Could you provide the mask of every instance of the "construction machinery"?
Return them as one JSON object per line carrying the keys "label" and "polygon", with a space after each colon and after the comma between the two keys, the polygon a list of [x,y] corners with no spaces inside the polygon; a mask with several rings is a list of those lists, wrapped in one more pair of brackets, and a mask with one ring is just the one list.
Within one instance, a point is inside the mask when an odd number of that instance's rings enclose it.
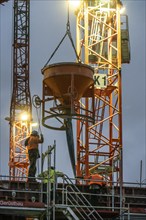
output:
{"label": "construction machinery", "polygon": [[[10,173],[10,179],[5,177],[1,177],[0,188],[0,215],[1,219],[15,219],[42,218],[54,219],[132,219],[132,215],[138,219],[144,219],[146,215],[145,208],[145,188],[123,186],[123,180],[122,163],[123,159],[122,150],[122,102],[121,67],[122,63],[130,63],[129,38],[127,16],[122,17],[120,13],[122,6],[121,1],[95,0],[90,1],[84,0],[80,1],[80,6],[76,9],[77,23],[77,44],[76,49],[78,62],[63,63],[59,63],[47,66],[42,71],[44,76],[43,83],[43,96],[42,100],[35,96],[35,103],[37,108],[42,102],[43,110],[43,125],[49,129],[62,130],[66,130],[69,150],[73,145],[72,119],[77,120],[76,159],[76,166],[74,162],[75,159],[73,149],[70,150],[70,155],[72,159],[72,167],[76,169],[74,173],[77,178],[73,182],[66,174],[62,178],[62,182],[53,188],[54,199],[52,204],[45,204],[42,200],[43,194],[50,195],[49,184],[47,187],[47,192],[43,191],[41,182],[31,183],[26,183],[28,164],[27,153],[24,147],[24,141],[30,133],[32,125],[31,106],[31,102],[29,86],[29,1],[24,0],[14,0],[14,34],[13,55],[14,59],[13,66],[13,90],[11,103],[10,120],[10,157],[9,161]],[[104,194],[93,187],[91,192],[88,183],[94,183],[106,186],[107,190]],[[58,121],[58,126],[54,127],[47,122],[51,119]],[[19,118],[22,112],[29,114],[29,118]],[[55,191],[59,196],[59,200],[56,202]],[[49,147],[48,154],[56,147]]]}
{"label": "construction machinery", "polygon": [[24,143],[25,139],[27,138],[31,131],[32,117],[32,110],[30,90],[29,83],[29,64],[30,66],[29,57],[29,42],[30,38],[29,31],[30,25],[29,27],[30,11],[30,1],[22,0],[24,1],[14,0],[14,20],[13,43],[13,88],[11,102],[9,124],[10,122],[10,140],[9,163],[9,170],[10,178],[14,179],[21,180],[21,177],[26,177],[27,181],[28,167],[29,163],[28,162],[28,158],[26,150]]}
{"label": "construction machinery", "polygon": [[[80,1],[78,8],[76,10],[76,39],[77,43],[76,48],[77,54],[79,58],[75,64],[70,64],[66,63],[49,65],[43,69],[44,76],[43,85],[43,125],[49,128],[61,130],[68,129],[63,120],[73,118],[77,120],[76,157],[76,176],[84,179],[93,174],[98,174],[102,176],[106,182],[111,184],[115,180],[119,186],[123,182],[123,173],[122,168],[123,164],[122,141],[122,84],[121,86],[122,76],[121,71],[122,63],[130,63],[129,35],[128,30],[128,20],[126,15],[122,16],[120,12],[122,8],[122,1],[92,0],[90,1]],[[85,88],[86,70],[81,70],[81,62],[93,69],[94,89],[88,77]],[[61,124],[56,127],[52,127],[48,121],[52,117]],[[83,77],[79,78],[81,72]]]}
{"label": "construction machinery", "polygon": [[[76,52],[81,62],[75,63],[48,65],[43,70],[44,77],[43,86],[43,125],[52,129],[67,130],[65,123],[67,118],[70,119],[76,118],[77,122],[77,133],[76,148],[77,152],[76,159],[76,176],[87,178],[90,174],[95,173],[101,174],[108,183],[114,180],[118,182],[122,182],[122,107],[121,64],[130,62],[128,24],[127,16],[122,17],[120,13],[122,6],[121,1],[107,1],[103,0],[99,1],[93,1],[80,1],[80,6],[76,9],[77,23],[77,41]],[[10,176],[27,176],[28,162],[26,151],[24,145],[25,138],[30,134],[32,118],[31,109],[31,101],[29,85],[29,11],[30,1],[14,0],[14,25],[13,62],[13,89],[10,112],[10,157],[9,162],[10,172]],[[60,124],[59,127],[53,127],[47,121],[52,118],[57,120]],[[21,114],[26,113],[29,118],[21,120]],[[70,37],[69,26],[67,26],[67,33]],[[54,71],[58,72],[53,76]]]}
{"label": "construction machinery", "polygon": [[[120,12],[122,8],[122,1],[94,1],[82,1],[77,13],[77,51],[84,59],[85,63],[94,67],[94,80],[95,84],[94,97],[94,111],[95,119],[94,123],[78,121],[77,124],[77,176],[88,176],[89,174],[96,173],[102,175],[107,182],[115,181],[122,184],[123,175],[122,170],[123,162],[122,147],[123,149],[122,138],[122,87],[121,83],[122,79],[121,68],[122,63],[130,63],[129,38],[127,24],[124,27]],[[86,105],[85,109],[91,110],[91,103],[89,99],[86,98],[82,101],[81,99],[81,105]]]}

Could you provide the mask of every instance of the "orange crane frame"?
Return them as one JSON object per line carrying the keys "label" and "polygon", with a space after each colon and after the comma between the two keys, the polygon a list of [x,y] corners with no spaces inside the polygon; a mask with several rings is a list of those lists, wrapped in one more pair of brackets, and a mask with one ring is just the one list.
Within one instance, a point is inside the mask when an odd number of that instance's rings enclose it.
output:
{"label": "orange crane frame", "polygon": [[[11,101],[10,114],[10,142],[9,165],[9,171],[11,179],[16,179],[21,180],[21,177],[27,177],[28,171],[28,158],[26,148],[23,143],[30,133],[31,129],[31,124],[32,118],[31,114],[32,110],[31,99],[29,85],[29,24],[30,4],[30,0],[14,0],[14,28],[13,51],[13,89]],[[22,120],[21,115],[22,113],[26,113],[30,118]]]}
{"label": "orange crane frame", "polygon": [[[76,169],[78,177],[88,178],[91,174],[97,173],[104,177],[108,184],[114,180],[120,183],[123,181],[123,174],[122,165],[123,157],[122,148],[123,150],[122,141],[122,93],[121,66],[122,62],[121,57],[121,20],[120,9],[122,5],[120,1],[98,1],[81,1],[80,7],[76,13],[77,15],[77,23],[76,27],[77,35],[77,44],[76,48],[81,60],[92,66],[97,74],[106,74],[107,80],[107,86],[104,88],[100,87],[95,87],[94,94],[94,110],[93,115],[95,115],[95,121],[93,124],[88,121],[84,122],[80,120],[77,121],[77,165]],[[90,98],[80,99],[80,104],[86,106],[85,108],[88,110],[92,109]]]}

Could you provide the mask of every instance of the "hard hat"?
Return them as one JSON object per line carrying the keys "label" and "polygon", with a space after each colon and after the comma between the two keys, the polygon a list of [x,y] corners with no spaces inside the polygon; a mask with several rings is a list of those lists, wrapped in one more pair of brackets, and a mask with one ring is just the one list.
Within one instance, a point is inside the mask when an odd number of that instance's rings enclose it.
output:
{"label": "hard hat", "polygon": [[38,132],[34,130],[33,130],[31,134],[32,135],[37,136],[38,134]]}

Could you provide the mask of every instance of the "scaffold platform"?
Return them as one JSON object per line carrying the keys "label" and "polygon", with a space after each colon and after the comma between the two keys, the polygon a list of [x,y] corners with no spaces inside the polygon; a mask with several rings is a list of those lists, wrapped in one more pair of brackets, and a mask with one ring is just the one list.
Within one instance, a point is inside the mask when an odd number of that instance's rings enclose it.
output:
{"label": "scaffold platform", "polygon": [[142,185],[141,187],[137,185],[125,184],[122,189],[122,198],[121,196],[120,187],[117,186],[107,187],[107,189],[103,191],[100,189],[90,189],[88,185],[74,184],[73,181],[64,182],[64,181],[57,183],[54,193],[55,196],[50,203],[50,204],[44,200],[44,194],[48,199],[46,188],[45,191],[43,185],[40,181],[32,182],[2,180],[0,180],[0,220],[7,219],[21,219],[46,219],[48,218],[44,216],[50,215],[48,219],[68,219],[68,215],[73,215],[71,219],[86,219],[88,218],[84,216],[89,216],[94,213],[92,217],[88,219],[104,219],[108,220],[112,219],[120,219],[121,214],[123,219],[135,219],[139,220],[142,219],[146,219],[146,186]]}

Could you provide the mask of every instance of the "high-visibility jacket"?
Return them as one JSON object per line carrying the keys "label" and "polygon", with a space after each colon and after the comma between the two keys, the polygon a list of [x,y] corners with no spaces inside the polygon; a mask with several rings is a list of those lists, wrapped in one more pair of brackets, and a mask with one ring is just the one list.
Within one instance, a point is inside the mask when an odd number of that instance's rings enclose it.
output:
{"label": "high-visibility jacket", "polygon": [[39,143],[43,143],[43,138],[39,138],[38,134],[37,136],[31,135],[27,140],[26,138],[27,146],[28,151],[29,150],[34,149],[38,149],[38,145]]}
{"label": "high-visibility jacket", "polygon": [[48,183],[50,181],[52,183],[56,182],[55,181],[55,177],[63,176],[63,173],[58,171],[53,170],[55,169],[50,169],[49,171],[47,170],[37,176],[42,178],[40,179],[43,179],[43,183]]}
{"label": "high-visibility jacket", "polygon": [[106,184],[104,180],[103,176],[102,176],[98,174],[92,174],[89,178],[90,180],[89,185],[96,185],[105,186]]}

